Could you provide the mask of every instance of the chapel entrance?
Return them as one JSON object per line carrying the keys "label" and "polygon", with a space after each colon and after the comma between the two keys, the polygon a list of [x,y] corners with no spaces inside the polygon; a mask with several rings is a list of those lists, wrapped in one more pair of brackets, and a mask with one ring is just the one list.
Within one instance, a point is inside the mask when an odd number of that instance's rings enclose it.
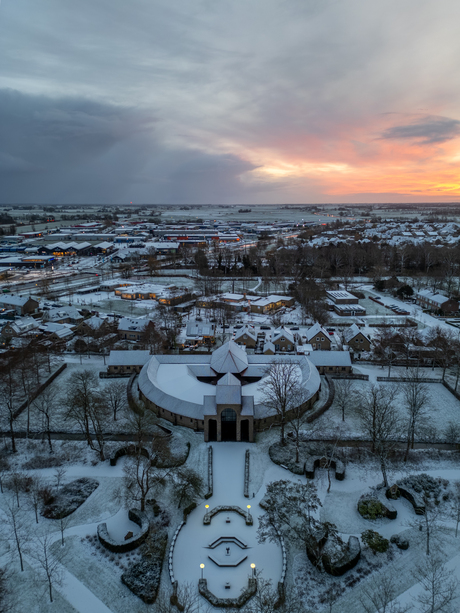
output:
{"label": "chapel entrance", "polygon": [[235,411],[231,408],[227,408],[222,411],[221,416],[221,441],[237,441],[236,434],[237,416]]}
{"label": "chapel entrance", "polygon": [[217,441],[217,421],[214,419],[210,419],[208,423],[208,429],[209,427],[208,434],[208,439],[211,443]]}

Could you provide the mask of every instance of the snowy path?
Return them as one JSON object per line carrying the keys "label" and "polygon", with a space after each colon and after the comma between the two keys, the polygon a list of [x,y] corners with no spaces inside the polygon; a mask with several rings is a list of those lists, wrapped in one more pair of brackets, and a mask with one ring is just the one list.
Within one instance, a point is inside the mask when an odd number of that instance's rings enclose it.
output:
{"label": "snowy path", "polygon": [[[281,548],[272,542],[261,545],[257,542],[258,517],[262,511],[258,505],[259,496],[249,500],[244,497],[244,471],[246,443],[219,443],[213,446],[213,474],[214,494],[207,502],[211,509],[221,505],[238,506],[245,510],[249,501],[254,522],[254,526],[246,526],[244,518],[234,513],[223,513],[216,515],[209,526],[203,526],[203,517],[206,511],[203,503],[190,514],[186,524],[179,534],[173,556],[173,566],[175,578],[179,583],[188,582],[196,583],[200,575],[200,564],[205,563],[204,576],[208,582],[208,587],[218,597],[237,598],[251,573],[250,563],[255,563],[257,569],[261,570],[265,578],[272,580],[275,586],[280,579],[282,565]],[[222,536],[235,536],[247,545],[247,549],[236,549],[236,545],[231,545],[232,554],[238,559],[246,557],[242,563],[232,568],[219,567],[209,557],[219,558],[219,553],[216,549],[208,549],[209,544]],[[224,589],[227,582],[231,585],[230,589]],[[225,551],[220,552],[225,557]]]}

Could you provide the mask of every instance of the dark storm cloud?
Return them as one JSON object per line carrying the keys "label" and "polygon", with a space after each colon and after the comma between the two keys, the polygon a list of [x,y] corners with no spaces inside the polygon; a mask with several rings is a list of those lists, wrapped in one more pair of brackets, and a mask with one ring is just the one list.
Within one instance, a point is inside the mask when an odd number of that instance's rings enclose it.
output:
{"label": "dark storm cloud", "polygon": [[[175,202],[200,201],[306,201],[324,197],[337,177],[335,171],[325,172],[325,164],[346,166],[350,177],[372,158],[378,175],[387,162],[378,155],[389,141],[440,143],[454,135],[458,124],[447,125],[434,116],[457,116],[460,80],[455,79],[460,48],[457,25],[460,20],[460,2],[445,0],[442,7],[427,0],[346,0],[193,0],[78,0],[0,0],[0,88],[22,92],[17,102],[2,101],[2,120],[8,120],[6,137],[0,124],[0,169],[3,189],[0,198],[20,201],[135,200]],[[430,121],[413,125],[405,120],[383,132],[382,116],[391,111],[412,117],[421,110]],[[293,170],[290,176],[281,174],[287,168]]]}
{"label": "dark storm cloud", "polygon": [[416,141],[420,144],[431,144],[442,143],[455,138],[460,135],[460,121],[447,117],[431,116],[427,116],[407,124],[394,126],[386,130],[382,133],[381,138],[386,139],[408,139]]}
{"label": "dark storm cloud", "polygon": [[240,183],[240,175],[255,167],[231,155],[213,155],[197,150],[165,146],[155,135],[156,119],[143,110],[99,103],[82,99],[51,99],[47,97],[27,95],[12,91],[0,91],[0,124],[3,130],[0,145],[0,172],[2,187],[1,199],[5,202],[27,202],[44,203],[52,201],[87,203],[101,201],[123,202],[127,199],[148,202],[196,202],[209,199],[235,197],[245,189]]}

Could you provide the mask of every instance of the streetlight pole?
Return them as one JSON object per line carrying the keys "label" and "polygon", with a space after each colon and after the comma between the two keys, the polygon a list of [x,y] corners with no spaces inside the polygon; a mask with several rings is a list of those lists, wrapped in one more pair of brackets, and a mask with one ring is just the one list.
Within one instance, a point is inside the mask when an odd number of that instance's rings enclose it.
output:
{"label": "streetlight pole", "polygon": [[249,523],[249,513],[251,506],[252,505],[247,505],[247,520]]}
{"label": "streetlight pole", "polygon": [[200,564],[201,574],[201,579],[203,579],[203,571],[205,567],[205,564],[203,563]]}
{"label": "streetlight pole", "polygon": [[252,577],[254,580],[255,576],[255,567],[256,567],[255,563],[251,563],[251,566],[250,564],[252,571]]}

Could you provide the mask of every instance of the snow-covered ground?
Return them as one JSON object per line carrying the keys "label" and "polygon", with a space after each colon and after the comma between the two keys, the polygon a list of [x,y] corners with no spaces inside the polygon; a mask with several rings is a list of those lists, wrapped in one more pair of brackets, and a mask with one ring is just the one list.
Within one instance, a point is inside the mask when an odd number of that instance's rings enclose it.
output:
{"label": "snow-covered ground", "polygon": [[[62,561],[64,583],[56,589],[55,603],[49,604],[36,562],[27,554],[24,574],[19,571],[14,544],[6,522],[6,502],[11,499],[11,491],[0,492],[0,564],[14,570],[14,587],[21,597],[13,613],[47,613],[53,611],[65,613],[125,613],[129,611],[156,611],[154,606],[146,606],[121,583],[120,576],[126,566],[138,555],[109,555],[99,546],[95,537],[98,523],[105,521],[111,534],[118,538],[139,528],[128,520],[123,488],[123,458],[112,468],[108,462],[100,463],[83,442],[56,442],[54,455],[66,468],[64,483],[82,477],[91,477],[99,482],[98,488],[70,517],[65,532],[65,556]],[[257,444],[231,443],[214,443],[214,494],[209,500],[201,500],[178,536],[172,568],[179,583],[197,585],[201,563],[205,564],[204,575],[211,590],[218,596],[230,597],[239,594],[251,572],[250,563],[276,586],[281,574],[281,548],[276,544],[259,544],[256,537],[261,500],[268,482],[281,479],[305,481],[305,477],[296,476],[269,461],[268,448],[278,438],[278,430],[274,429],[257,435]],[[425,536],[413,525],[417,518],[408,501],[399,500],[394,503],[398,513],[397,520],[366,521],[357,513],[357,502],[362,494],[382,480],[377,465],[360,462],[354,457],[348,462],[345,481],[333,481],[329,494],[326,472],[318,469],[315,481],[322,504],[320,519],[335,523],[344,540],[371,527],[387,538],[396,533],[403,533],[410,541],[409,549],[403,552],[392,546],[391,553],[374,555],[363,549],[362,559],[354,570],[339,578],[324,577],[313,567],[300,547],[288,545],[287,588],[301,594],[306,606],[320,613],[328,609],[321,599],[333,583],[339,586],[342,596],[333,609],[334,613],[353,613],[360,610],[359,600],[364,586],[375,577],[388,572],[401,599],[413,600],[418,589],[411,572],[424,557]],[[391,481],[412,472],[424,472],[453,481],[460,477],[458,453],[433,454],[432,459],[415,451],[406,467],[392,466]],[[219,536],[237,536],[249,546],[241,552],[248,557],[235,569],[218,567],[207,557],[213,553],[207,546]],[[433,419],[438,430],[451,418],[458,419],[460,405],[441,384],[430,384]],[[21,515],[35,536],[52,535],[54,553],[61,553],[59,522],[40,517],[38,525],[25,494],[21,494]],[[444,528],[434,536],[433,545],[441,547],[444,561],[458,574],[460,539],[455,539],[453,518],[443,519]],[[195,469],[206,479],[208,445],[203,442],[202,435],[184,428],[176,428],[175,434],[192,444],[187,465]],[[206,503],[212,508],[221,505],[237,505],[244,510],[249,503],[255,526],[249,528],[239,515],[226,513],[216,515],[209,526],[202,525]],[[12,468],[21,468],[37,451],[44,456],[48,455],[46,442],[19,440],[18,453],[12,460]],[[341,425],[341,413],[333,406],[318,422],[325,432]],[[169,537],[174,533],[181,520],[182,512],[169,503],[165,494],[156,497],[162,505],[167,505],[171,518]],[[250,499],[244,497],[244,454],[248,447],[250,451]],[[55,467],[27,471],[38,475],[51,484],[55,483]],[[71,365],[66,376],[90,364],[96,369],[103,366],[102,360],[88,360],[80,366],[79,359]],[[351,413],[344,422],[350,436],[358,433],[355,418]],[[162,577],[163,588],[170,590],[169,572],[165,560]],[[380,367],[360,366],[374,380],[381,372]],[[203,599],[200,610],[206,611],[207,605]],[[223,586],[230,582],[229,591]]]}

